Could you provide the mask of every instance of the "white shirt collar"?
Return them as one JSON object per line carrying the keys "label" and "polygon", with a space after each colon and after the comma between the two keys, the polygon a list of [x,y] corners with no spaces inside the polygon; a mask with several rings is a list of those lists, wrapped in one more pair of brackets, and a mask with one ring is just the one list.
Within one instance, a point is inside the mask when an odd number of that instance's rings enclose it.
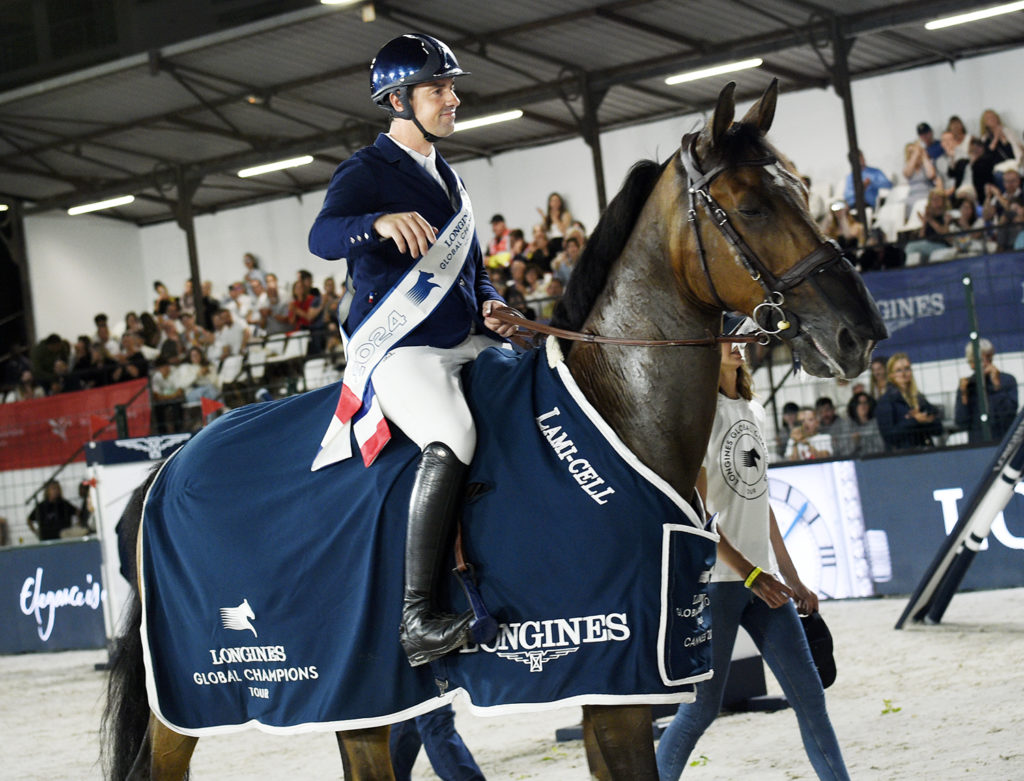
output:
{"label": "white shirt collar", "polygon": [[389,134],[386,134],[389,139],[405,152],[419,165],[441,186],[445,193],[449,193],[448,187],[441,176],[436,163],[436,149],[432,144],[429,155],[424,155],[410,148]]}

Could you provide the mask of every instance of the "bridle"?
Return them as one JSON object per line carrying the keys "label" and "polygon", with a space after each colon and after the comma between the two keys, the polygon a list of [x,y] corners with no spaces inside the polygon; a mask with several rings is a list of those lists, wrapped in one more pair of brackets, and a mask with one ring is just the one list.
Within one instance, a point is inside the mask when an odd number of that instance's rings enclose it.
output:
{"label": "bridle", "polygon": [[775,276],[731,224],[725,211],[710,193],[710,185],[720,174],[733,167],[764,167],[778,162],[774,155],[742,161],[732,166],[720,164],[706,173],[702,171],[696,152],[697,133],[690,133],[681,140],[680,159],[689,181],[688,190],[689,203],[688,219],[694,233],[700,265],[715,303],[724,311],[734,309],[722,300],[713,282],[700,230],[698,204],[707,212],[713,223],[732,248],[734,256],[765,292],[765,298],[753,311],[752,318],[764,333],[790,339],[798,334],[799,322],[795,315],[785,312],[785,292],[806,282],[812,275],[839,263],[847,263],[836,243],[830,240],[819,243],[817,247],[780,276]]}

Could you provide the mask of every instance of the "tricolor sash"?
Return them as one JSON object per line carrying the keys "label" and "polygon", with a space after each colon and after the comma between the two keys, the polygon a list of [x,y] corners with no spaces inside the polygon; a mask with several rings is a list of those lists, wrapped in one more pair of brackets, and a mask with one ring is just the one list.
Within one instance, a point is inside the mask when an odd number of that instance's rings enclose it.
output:
{"label": "tricolor sash", "polygon": [[311,467],[312,471],[352,456],[349,430],[354,431],[365,465],[369,466],[392,435],[373,391],[372,373],[387,353],[426,319],[457,283],[475,240],[475,223],[468,195],[460,180],[458,187],[460,208],[439,233],[435,243],[384,296],[351,336],[345,335],[346,366],[343,385],[337,407]]}

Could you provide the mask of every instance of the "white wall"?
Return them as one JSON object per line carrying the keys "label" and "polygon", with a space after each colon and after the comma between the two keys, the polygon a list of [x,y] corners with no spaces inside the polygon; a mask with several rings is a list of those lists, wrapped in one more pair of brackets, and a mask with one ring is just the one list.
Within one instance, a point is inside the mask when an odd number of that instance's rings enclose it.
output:
{"label": "white wall", "polygon": [[29,280],[38,339],[55,332],[72,342],[81,334],[92,335],[95,331],[94,314],[105,311],[113,324],[130,308],[147,307],[153,298],[141,262],[141,232],[134,226],[95,216],[42,215],[26,218],[26,249],[29,260]]}
{"label": "white wall", "polygon": [[[128,309],[150,304],[152,282],[159,278],[176,294],[189,274],[183,233],[172,223],[138,229],[95,218],[54,216],[29,219],[27,229],[38,333],[55,330],[69,337],[102,308],[114,318]],[[961,115],[970,130],[976,130],[982,109],[994,107],[1017,133],[1024,127],[1024,107],[1014,80],[1024,69],[1024,47],[1013,51],[855,82],[852,89],[858,114],[858,137],[868,162],[894,177],[902,166],[902,145],[915,138],[916,123],[926,120],[939,132],[953,113]],[[598,212],[590,150],[581,139],[577,139],[459,164],[458,168],[472,196],[481,238],[488,237],[490,215],[503,212],[510,226],[528,230],[539,218],[535,208],[543,206],[550,191],[563,193],[574,214],[591,230],[597,222]],[[242,253],[252,251],[287,283],[298,268],[309,268],[318,282],[338,268],[308,254],[305,235],[319,208],[323,193],[221,212],[195,220],[202,278],[212,280],[217,293],[242,274]],[[770,138],[818,187],[839,186],[847,172],[845,130],[841,102],[830,88],[782,94]],[[631,164],[644,157],[663,160],[674,152],[682,135],[700,125],[700,115],[683,116],[606,133],[601,138],[608,198],[615,194]],[[741,116],[749,104],[741,104],[736,112]]]}

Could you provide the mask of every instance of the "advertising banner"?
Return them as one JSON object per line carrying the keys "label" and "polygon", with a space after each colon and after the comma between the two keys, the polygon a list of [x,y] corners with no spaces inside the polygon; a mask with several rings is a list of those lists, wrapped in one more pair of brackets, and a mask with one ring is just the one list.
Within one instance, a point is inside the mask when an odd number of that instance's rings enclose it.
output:
{"label": "advertising banner", "polygon": [[970,274],[977,301],[985,303],[977,312],[980,335],[991,340],[999,353],[1024,350],[1024,253],[1007,253],[953,261],[932,265],[864,274],[864,281],[877,303],[890,335],[880,348],[887,355],[906,351],[915,362],[962,358],[969,331],[963,276]]}
{"label": "advertising banner", "polygon": [[28,652],[103,648],[105,644],[104,617],[101,607],[105,597],[102,586],[100,545],[97,539],[71,540],[0,550],[0,650],[3,654]]}
{"label": "advertising banner", "polygon": [[[52,466],[64,463],[85,443],[91,439],[94,431],[101,427],[97,418],[108,419],[114,415],[116,405],[126,404],[138,394],[127,410],[129,434],[140,437],[150,432],[150,403],[146,378],[98,388],[15,402],[0,405],[0,471]],[[115,426],[110,426],[98,439],[113,439],[116,435]],[[77,460],[86,460],[83,452]]]}
{"label": "advertising banner", "polygon": [[[876,592],[882,594],[911,594],[945,538],[953,528],[968,497],[992,460],[995,447],[959,449],[856,462],[867,536],[885,533],[891,565],[891,579],[875,584]],[[1018,484],[1014,495],[1004,511],[996,517],[991,532],[961,584],[962,590],[1003,588],[1024,586],[1024,485]]]}

